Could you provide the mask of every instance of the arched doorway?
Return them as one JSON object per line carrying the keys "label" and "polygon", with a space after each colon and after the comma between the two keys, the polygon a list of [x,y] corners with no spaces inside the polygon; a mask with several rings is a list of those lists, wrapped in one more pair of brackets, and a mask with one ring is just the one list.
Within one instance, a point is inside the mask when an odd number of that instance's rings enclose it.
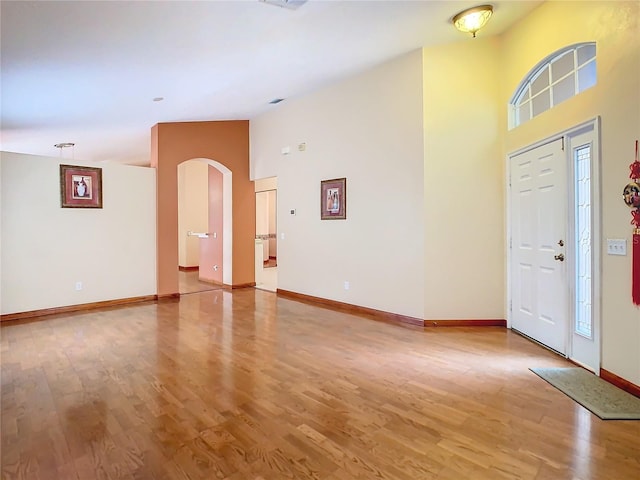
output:
{"label": "arched doorway", "polygon": [[207,163],[222,173],[224,194],[228,197],[224,202],[223,225],[223,257],[222,281],[226,287],[235,288],[254,285],[254,262],[255,208],[253,183],[249,177],[249,121],[222,121],[211,122],[160,123],[152,127],[152,145],[151,166],[156,168],[157,198],[157,294],[159,298],[178,296],[178,182],[177,177],[178,165],[188,160],[198,159]]}
{"label": "arched doorway", "polygon": [[232,201],[232,171],[215,160],[201,158],[187,160],[178,165],[178,225],[179,263],[180,275],[179,290],[180,294],[209,290],[214,286],[231,285],[233,274],[232,256],[233,248],[232,220],[233,216]]}

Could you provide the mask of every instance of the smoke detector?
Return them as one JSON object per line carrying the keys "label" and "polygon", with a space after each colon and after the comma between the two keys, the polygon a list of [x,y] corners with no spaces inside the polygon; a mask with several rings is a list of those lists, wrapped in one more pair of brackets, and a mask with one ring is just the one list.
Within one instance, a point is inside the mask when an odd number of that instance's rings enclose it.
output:
{"label": "smoke detector", "polygon": [[262,3],[268,4],[292,10],[294,10],[298,8],[307,2],[307,0],[258,0]]}

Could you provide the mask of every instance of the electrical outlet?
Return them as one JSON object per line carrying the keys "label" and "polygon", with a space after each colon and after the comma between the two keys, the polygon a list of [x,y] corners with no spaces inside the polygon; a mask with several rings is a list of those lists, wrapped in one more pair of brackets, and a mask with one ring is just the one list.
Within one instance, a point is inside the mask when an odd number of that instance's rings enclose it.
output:
{"label": "electrical outlet", "polygon": [[345,290],[349,290],[350,288],[350,282],[348,281],[344,281],[344,288]]}
{"label": "electrical outlet", "polygon": [[218,265],[214,265],[213,268],[214,271],[218,271]]}
{"label": "electrical outlet", "polygon": [[81,281],[77,281],[75,284],[75,290],[77,291],[81,291],[83,287],[83,286]]}

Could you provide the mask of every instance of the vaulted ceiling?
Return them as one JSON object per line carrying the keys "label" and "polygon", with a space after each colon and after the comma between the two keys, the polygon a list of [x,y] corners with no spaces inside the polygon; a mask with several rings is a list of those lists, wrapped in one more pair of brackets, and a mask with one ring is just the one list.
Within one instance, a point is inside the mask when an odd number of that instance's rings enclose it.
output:
{"label": "vaulted ceiling", "polygon": [[[0,6],[1,28],[1,150],[52,156],[62,154],[53,144],[73,141],[73,159],[92,161],[112,161],[134,164],[149,164],[150,128],[158,122],[249,119],[278,106],[268,103],[275,98],[292,99],[401,54],[428,45],[474,41],[469,35],[455,31],[450,20],[457,12],[478,4],[470,1],[334,0],[310,0],[293,10],[254,0],[205,1],[1,1]],[[479,37],[499,34],[536,7],[542,1],[496,1],[493,17]]]}

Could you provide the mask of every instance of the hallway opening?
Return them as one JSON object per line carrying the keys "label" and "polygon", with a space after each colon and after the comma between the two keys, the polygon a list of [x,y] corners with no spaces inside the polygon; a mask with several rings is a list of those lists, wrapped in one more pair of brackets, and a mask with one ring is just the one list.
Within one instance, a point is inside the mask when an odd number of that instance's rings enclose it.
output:
{"label": "hallway opening", "polygon": [[278,243],[277,224],[277,177],[272,177],[255,181],[256,224],[255,249],[255,270],[256,288],[275,292],[277,288]]}

